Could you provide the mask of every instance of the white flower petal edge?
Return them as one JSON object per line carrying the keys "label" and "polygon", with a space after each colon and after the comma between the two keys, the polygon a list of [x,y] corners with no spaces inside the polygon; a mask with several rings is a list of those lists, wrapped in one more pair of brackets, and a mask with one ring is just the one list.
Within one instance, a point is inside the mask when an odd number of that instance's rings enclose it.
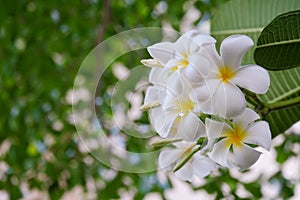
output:
{"label": "white flower petal edge", "polygon": [[250,147],[244,144],[242,145],[244,146],[238,147],[233,146],[233,153],[237,166],[242,170],[248,169],[251,166],[257,161],[261,154],[261,153]]}
{"label": "white flower petal edge", "polygon": [[203,55],[198,53],[194,53],[188,57],[188,63],[187,67],[183,70],[182,69],[182,73],[191,83],[192,84],[201,84],[204,80],[204,78],[208,75],[211,68],[211,63],[207,57]]}
{"label": "white flower petal edge", "polygon": [[164,100],[166,96],[166,92],[161,88],[156,86],[152,86],[148,87],[146,92],[144,100],[144,104],[150,104],[154,102],[158,102],[160,103]]}
{"label": "white flower petal edge", "polygon": [[246,102],[245,98],[243,94],[238,87],[232,84],[228,83],[229,84],[220,84],[217,88],[214,95],[213,95],[211,100],[211,104],[213,107],[213,113],[221,116],[222,117],[226,117],[228,118],[236,116],[240,114],[245,110],[246,106]]}
{"label": "white flower petal edge", "polygon": [[194,141],[198,139],[200,137],[204,137],[205,135],[205,127],[201,120],[193,113],[191,112],[184,116],[182,117],[181,122],[179,125],[178,130],[178,138],[181,138],[187,141]]}
{"label": "white flower petal edge", "polygon": [[155,85],[157,85],[163,87],[164,87],[166,83],[168,78],[171,74],[171,72],[166,68],[152,68],[149,74],[149,82]]}
{"label": "white flower petal edge", "polygon": [[240,115],[235,117],[234,119],[233,117],[233,122],[234,124],[238,124],[242,126],[243,129],[245,129],[252,123],[256,120],[260,118],[260,116],[254,111],[248,108],[246,108],[244,112]]}
{"label": "white flower petal edge", "polygon": [[244,140],[245,143],[254,144],[258,145],[266,149],[266,150],[270,150],[271,146],[271,134],[270,130],[269,125],[267,122],[263,121],[259,121],[252,124],[248,129],[244,130],[248,133]]}
{"label": "white flower petal edge", "polygon": [[231,130],[232,130],[225,122],[221,122],[217,121],[207,118],[205,119],[205,123],[207,134],[208,139],[212,140],[217,139],[220,137],[223,132],[227,132]]}
{"label": "white flower petal edge", "polygon": [[193,174],[193,170],[192,163],[190,162],[188,162],[178,170],[175,172],[175,176],[181,179],[182,180],[188,181],[192,181]]}
{"label": "white flower petal edge", "polygon": [[178,149],[166,149],[162,151],[161,151],[159,155],[158,162],[159,168],[162,168],[171,169],[174,164],[179,158],[182,153],[182,150]]}
{"label": "white flower petal edge", "polygon": [[208,155],[212,160],[221,165],[226,167],[230,167],[229,162],[228,164],[228,159],[229,149],[227,144],[227,139],[223,139],[215,144],[212,151],[208,153]]}
{"label": "white flower petal edge", "polygon": [[240,66],[241,62],[242,59],[244,55],[253,45],[254,44],[251,38],[245,35],[231,35],[223,40],[221,44],[220,51],[220,52],[223,62],[224,65],[233,68],[231,69],[235,69]]}
{"label": "white flower petal edge", "polygon": [[211,171],[215,170],[217,167],[216,163],[212,161],[212,160],[207,157],[202,156],[199,154],[195,154],[193,157],[193,161],[192,165],[193,167],[193,171],[196,176],[200,178],[204,178],[205,177],[211,173]]}
{"label": "white flower petal edge", "polygon": [[161,107],[159,107],[150,110],[150,118],[153,125],[154,129],[162,138],[167,138],[170,133],[173,125],[177,117],[178,116],[171,114],[173,113],[167,112],[168,113],[163,112]]}
{"label": "white flower petal edge", "polygon": [[236,76],[232,78],[232,82],[243,88],[247,89],[257,94],[263,94],[267,92],[269,88],[270,84],[270,78],[268,72],[263,68],[259,66],[255,65],[247,65],[249,66],[240,67],[236,72]]}
{"label": "white flower petal edge", "polygon": [[170,42],[162,42],[153,45],[147,48],[148,51],[152,58],[153,58],[159,62],[163,65],[164,65],[172,58],[175,51],[174,48],[174,44]]}

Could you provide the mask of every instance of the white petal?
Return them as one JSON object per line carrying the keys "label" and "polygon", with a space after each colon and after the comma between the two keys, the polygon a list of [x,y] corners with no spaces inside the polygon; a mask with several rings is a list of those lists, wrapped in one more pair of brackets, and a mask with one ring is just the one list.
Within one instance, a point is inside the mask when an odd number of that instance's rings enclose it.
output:
{"label": "white petal", "polygon": [[244,140],[245,143],[254,144],[255,144],[259,145],[267,150],[270,150],[271,146],[271,134],[270,130],[269,125],[267,122],[263,121],[259,121],[257,122],[256,122],[247,129],[246,128],[247,135],[245,139]]}
{"label": "white petal", "polygon": [[158,102],[162,103],[162,100],[166,97],[166,93],[162,88],[155,86],[151,86],[147,88],[144,100],[144,104],[147,104],[158,101]]}
{"label": "white petal", "polygon": [[149,82],[163,86],[165,86],[165,84],[168,78],[172,72],[167,68],[152,68],[150,71],[149,78]]}
{"label": "white petal", "polygon": [[211,63],[210,62],[207,58],[200,54],[193,54],[188,57],[188,61],[189,63],[187,67],[183,70],[183,73],[188,80],[194,83],[201,82],[202,82],[205,77],[207,76],[210,71],[211,67]]}
{"label": "white petal", "polygon": [[196,43],[201,46],[207,46],[205,45],[215,44],[216,42],[216,40],[212,37],[210,35],[200,34],[196,34],[191,37],[192,41]]}
{"label": "white petal", "polygon": [[249,49],[253,46],[253,42],[251,38],[245,35],[231,35],[223,40],[222,44],[221,42],[220,52],[224,63],[223,64],[234,69],[240,66],[242,58],[247,51]]}
{"label": "white petal", "polygon": [[197,31],[196,30],[192,30],[185,33],[180,37],[178,39],[174,44],[175,47],[177,52],[178,52],[182,55],[188,53],[190,53],[198,51],[203,45],[214,44],[216,43],[216,40],[212,37],[208,35],[201,34]]}
{"label": "white petal", "polygon": [[[177,115],[172,114],[174,113],[166,112],[162,112],[161,108],[155,108],[151,110],[150,111],[151,121],[155,123],[153,123],[155,131],[163,138],[166,138],[169,134],[174,122],[177,117]],[[160,111],[161,111],[161,113],[157,113]],[[159,109],[161,110],[158,110]]]}
{"label": "white petal", "polygon": [[164,65],[165,64],[172,58],[175,50],[174,49],[174,44],[170,42],[162,42],[153,45],[147,48],[148,51],[152,58],[156,59],[158,61],[162,64]]}
{"label": "white petal", "polygon": [[209,157],[214,161],[223,166],[228,167],[229,165],[227,159],[228,161],[229,148],[227,144],[227,139],[222,139],[221,141],[217,142],[214,146],[212,151],[208,153]]}
{"label": "white petal", "polygon": [[227,124],[223,122],[219,122],[208,118],[206,118],[205,123],[207,135],[209,139],[215,139],[219,138],[222,134],[223,132],[227,132],[232,130],[232,128],[227,125]]}
{"label": "white petal", "polygon": [[193,174],[192,166],[191,162],[186,162],[188,163],[184,163],[186,164],[182,166],[179,170],[175,172],[175,176],[181,179],[181,180],[190,181],[192,180]]}
{"label": "white petal", "polygon": [[261,153],[252,148],[248,146],[243,144],[243,146],[239,147],[235,147],[237,146],[233,145],[233,153],[235,160],[237,164],[240,168],[242,170],[247,169],[255,163],[258,159],[261,154]]}
{"label": "white petal", "polygon": [[236,116],[240,114],[245,110],[246,106],[246,102],[245,98],[243,94],[238,87],[230,83],[225,83],[223,84],[221,83],[216,92],[214,96],[213,102],[213,106],[214,112],[215,113],[223,117],[227,117],[228,118]]}
{"label": "white petal", "polygon": [[178,73],[172,73],[168,79],[166,83],[166,87],[167,93],[170,93],[176,97],[183,96],[186,98],[188,97],[188,91],[191,87],[191,84]]}
{"label": "white petal", "polygon": [[198,154],[197,154],[193,156],[193,163],[192,161],[193,166],[193,170],[194,174],[200,178],[202,178],[210,174],[210,172],[216,168],[216,164],[210,159],[206,157],[201,156]]}
{"label": "white petal", "polygon": [[166,67],[174,71],[177,71],[172,69],[175,67],[178,67],[184,58],[180,56],[180,57],[173,58],[168,61],[165,66]]}
{"label": "white petal", "polygon": [[270,78],[268,72],[263,68],[259,66],[255,65],[247,65],[249,66],[244,66],[239,68],[236,72],[235,76],[232,78],[232,82],[238,85],[243,88],[247,89],[258,94],[262,94],[266,93],[269,88],[270,82]]}
{"label": "white petal", "polygon": [[165,149],[160,152],[158,160],[158,164],[160,168],[164,168],[168,167],[176,161],[180,156],[182,152],[181,150],[177,149]]}
{"label": "white petal", "polygon": [[203,85],[198,87],[194,89],[193,90],[193,91],[196,96],[198,101],[202,101],[202,102],[207,100],[213,98],[214,95],[216,91],[220,84],[220,81],[216,79],[208,79],[204,81]]}
{"label": "white petal", "polygon": [[[190,41],[184,40],[177,42],[177,44],[186,45],[186,49],[191,53],[194,52],[199,51],[199,49],[203,46],[211,44],[215,44],[216,42],[216,40],[212,37],[208,35],[201,34],[197,31],[193,30],[188,32],[183,35],[184,36],[187,38],[189,38]],[[187,42],[189,42],[189,45],[188,46],[185,44],[188,44]]]}
{"label": "white petal", "polygon": [[207,55],[208,59],[209,57],[211,61],[214,65],[213,64],[213,69],[218,70],[217,66],[218,67],[223,66],[223,62],[216,49],[215,44],[210,44],[205,46],[200,49],[200,52],[206,55]]}
{"label": "white petal", "polygon": [[[178,105],[180,101],[180,99],[175,96],[171,94],[167,93],[166,97],[163,102],[162,105],[163,112],[164,111],[175,111],[179,109],[179,106]],[[177,114],[179,114],[178,112]]]}
{"label": "white petal", "polygon": [[236,116],[238,117],[233,118],[233,120],[234,124],[238,124],[243,130],[247,128],[249,125],[250,124],[256,120],[260,118],[260,116],[254,111],[248,108],[246,108],[244,112],[240,115]]}
{"label": "white petal", "polygon": [[182,117],[181,120],[178,130],[178,137],[183,139],[187,141],[194,141],[200,137],[201,136],[205,136],[205,128],[203,123],[202,122],[194,113],[190,112],[187,115]]}

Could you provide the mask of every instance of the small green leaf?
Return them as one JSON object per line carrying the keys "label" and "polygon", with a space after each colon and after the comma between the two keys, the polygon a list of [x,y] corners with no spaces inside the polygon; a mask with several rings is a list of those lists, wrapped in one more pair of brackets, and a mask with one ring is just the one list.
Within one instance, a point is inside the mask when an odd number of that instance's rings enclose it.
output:
{"label": "small green leaf", "polygon": [[257,64],[262,66],[267,69],[272,70],[281,70],[288,69],[300,66],[300,10],[285,13],[278,16],[268,25],[264,28],[258,39],[257,46],[254,53],[254,58]]}

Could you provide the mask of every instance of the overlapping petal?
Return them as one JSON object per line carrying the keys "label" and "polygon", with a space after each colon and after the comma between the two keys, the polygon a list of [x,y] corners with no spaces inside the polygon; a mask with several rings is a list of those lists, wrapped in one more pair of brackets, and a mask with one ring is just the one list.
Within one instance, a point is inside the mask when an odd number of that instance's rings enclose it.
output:
{"label": "overlapping petal", "polygon": [[247,129],[246,128],[247,135],[245,139],[244,140],[245,143],[254,144],[258,145],[266,149],[266,150],[270,150],[271,144],[271,134],[269,126],[267,122],[263,121],[258,121],[260,122],[256,122],[253,124]]}
{"label": "overlapping petal", "polygon": [[209,157],[214,161],[223,166],[229,167],[228,160],[229,148],[227,144],[227,139],[222,139],[221,141],[217,142],[214,146],[214,147],[212,151],[208,153]]}
{"label": "overlapping petal", "polygon": [[149,82],[154,84],[157,85],[164,87],[167,81],[167,80],[171,74],[171,72],[166,68],[152,68],[149,74]]}
{"label": "overlapping petal", "polygon": [[178,137],[183,139],[187,141],[194,141],[200,137],[204,137],[205,135],[205,127],[201,120],[193,113],[191,112],[190,111],[187,115],[182,117],[178,129]]}
{"label": "overlapping petal", "polygon": [[235,160],[236,163],[240,168],[242,170],[246,169],[253,165],[258,159],[260,157],[261,153],[250,147],[244,144],[242,145],[244,146],[240,147],[233,146],[233,153]]}
{"label": "overlapping petal", "polygon": [[208,58],[201,54],[197,53],[196,53],[189,56],[188,59],[189,64],[188,65],[182,72],[182,73],[190,82],[194,84],[196,83],[200,84],[204,79],[206,77],[207,77],[210,71],[211,67],[211,63]]}
{"label": "overlapping petal", "polygon": [[207,134],[208,139],[215,139],[219,138],[222,134],[223,132],[227,132],[232,130],[225,122],[221,122],[217,121],[207,118],[206,117],[205,123]]}
{"label": "overlapping petal", "polygon": [[164,65],[172,58],[175,51],[174,46],[174,44],[170,42],[162,42],[153,45],[147,48],[148,51],[152,58],[153,58],[158,61],[162,64]]}
{"label": "overlapping petal", "polygon": [[181,180],[190,181],[191,181],[194,173],[193,174],[193,170],[192,163],[190,162],[188,162],[178,170],[175,172],[175,176],[181,179]]}
{"label": "overlapping petal", "polygon": [[151,104],[153,102],[157,102],[161,103],[165,98],[166,96],[166,92],[162,88],[155,86],[152,86],[148,87],[146,92],[144,100],[144,104]]}
{"label": "overlapping petal", "polygon": [[154,128],[157,133],[163,138],[165,138],[168,136],[173,125],[175,120],[176,120],[177,116],[169,112],[163,112],[160,106],[151,110],[150,111],[151,120],[153,123]]}
{"label": "overlapping petal", "polygon": [[212,102],[213,106],[213,113],[218,114],[223,117],[228,117],[228,118],[236,116],[240,114],[245,110],[246,106],[246,102],[245,98],[243,94],[238,87],[232,84],[228,83],[229,84],[220,84],[215,93],[213,96]]}
{"label": "overlapping petal", "polygon": [[202,178],[210,174],[210,172],[216,168],[216,164],[212,160],[207,157],[202,156],[199,154],[195,154],[193,158],[193,162],[192,164],[194,173],[197,177]]}
{"label": "overlapping petal", "polygon": [[182,152],[180,149],[166,149],[162,151],[161,151],[159,155],[158,162],[159,167],[162,168],[170,167],[170,165],[175,164],[173,163],[177,161],[175,160],[178,160]]}
{"label": "overlapping petal", "polygon": [[260,118],[260,116],[254,111],[248,108],[246,108],[244,112],[240,115],[236,116],[237,117],[233,118],[233,122],[234,124],[238,124],[243,130],[245,129],[252,123],[256,120]]}

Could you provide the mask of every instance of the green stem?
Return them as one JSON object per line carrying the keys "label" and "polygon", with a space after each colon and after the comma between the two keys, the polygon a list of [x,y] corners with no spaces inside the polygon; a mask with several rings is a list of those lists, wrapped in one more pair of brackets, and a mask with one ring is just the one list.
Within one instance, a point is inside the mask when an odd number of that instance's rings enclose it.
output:
{"label": "green stem", "polygon": [[248,90],[244,89],[243,91],[245,95],[247,101],[253,105],[253,106],[257,107],[261,107],[261,108],[265,106],[264,102],[261,101],[256,94]]}
{"label": "green stem", "polygon": [[300,97],[297,97],[283,101],[281,101],[273,103],[268,104],[264,105],[271,111],[285,108],[292,106],[300,105]]}

